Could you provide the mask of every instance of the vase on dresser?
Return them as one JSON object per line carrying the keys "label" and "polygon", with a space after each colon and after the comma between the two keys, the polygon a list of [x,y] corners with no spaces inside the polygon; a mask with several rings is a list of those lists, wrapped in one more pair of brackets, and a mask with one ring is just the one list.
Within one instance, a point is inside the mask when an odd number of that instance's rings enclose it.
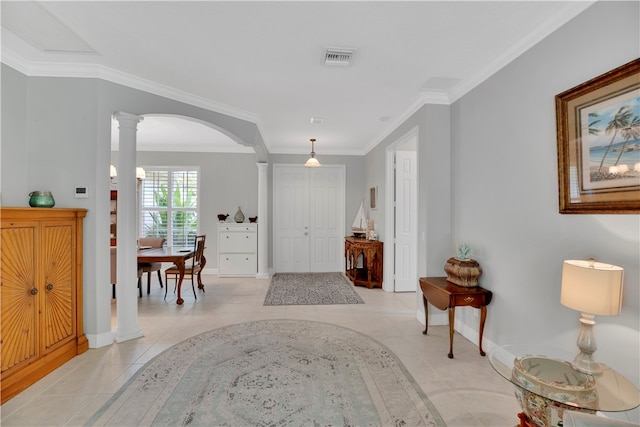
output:
{"label": "vase on dresser", "polygon": [[245,219],[245,217],[242,211],[240,205],[234,217],[235,222],[238,223],[243,223]]}

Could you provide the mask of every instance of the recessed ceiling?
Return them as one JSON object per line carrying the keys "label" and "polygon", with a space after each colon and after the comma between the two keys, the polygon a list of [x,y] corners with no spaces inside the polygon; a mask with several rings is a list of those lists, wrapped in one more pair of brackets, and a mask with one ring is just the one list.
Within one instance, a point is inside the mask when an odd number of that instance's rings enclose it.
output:
{"label": "recessed ceiling", "polygon": [[[308,138],[316,138],[318,154],[365,154],[425,102],[450,104],[593,3],[578,1],[155,1],[73,1],[15,2],[2,0],[2,61],[30,76],[51,76],[92,77],[109,74],[109,80],[165,95],[169,89],[179,93],[181,101],[192,97],[201,106],[205,99],[207,108],[256,123],[270,153],[308,153]],[[322,63],[327,48],[347,47],[356,51],[349,66],[329,67]],[[52,50],[35,39],[33,22],[40,39],[61,35]],[[311,123],[310,117],[323,118],[322,123]],[[72,53],[90,50],[96,54]]]}

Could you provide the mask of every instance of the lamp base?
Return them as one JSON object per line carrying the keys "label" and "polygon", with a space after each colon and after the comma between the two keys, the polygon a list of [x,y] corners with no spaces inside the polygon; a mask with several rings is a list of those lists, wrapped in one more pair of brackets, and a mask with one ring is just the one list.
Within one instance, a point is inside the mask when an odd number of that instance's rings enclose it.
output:
{"label": "lamp base", "polygon": [[583,373],[593,376],[602,376],[603,370],[601,364],[593,360],[593,355],[588,353],[580,352],[574,359],[571,363],[571,366],[575,369]]}
{"label": "lamp base", "polygon": [[595,338],[593,331],[595,324],[595,317],[593,314],[581,312],[580,325],[581,325],[577,341],[577,345],[580,351],[571,364],[573,368],[583,373],[594,376],[598,376],[602,375],[602,368],[599,363],[595,361],[593,355],[597,349]]}

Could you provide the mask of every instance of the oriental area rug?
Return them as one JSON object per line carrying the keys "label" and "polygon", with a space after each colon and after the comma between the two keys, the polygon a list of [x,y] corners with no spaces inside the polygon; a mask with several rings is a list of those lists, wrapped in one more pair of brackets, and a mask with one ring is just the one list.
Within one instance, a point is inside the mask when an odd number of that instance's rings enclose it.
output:
{"label": "oriental area rug", "polygon": [[398,359],[388,348],[363,334],[343,327],[320,322],[293,320],[265,320],[232,325],[197,335],[168,349],[150,361],[132,378],[89,420],[87,425],[134,426],[291,426],[445,426],[441,416]]}
{"label": "oriental area rug", "polygon": [[327,273],[275,273],[272,277],[264,302],[264,306],[287,305],[317,305],[340,304],[360,304],[364,303],[344,274],[339,272],[331,272]]}

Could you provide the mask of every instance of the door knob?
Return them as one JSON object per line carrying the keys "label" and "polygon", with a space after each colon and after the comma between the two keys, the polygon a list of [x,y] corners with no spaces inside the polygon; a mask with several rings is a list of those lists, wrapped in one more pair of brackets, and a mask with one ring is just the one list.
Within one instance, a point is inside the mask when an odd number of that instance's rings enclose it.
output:
{"label": "door knob", "polygon": [[38,289],[36,288],[32,288],[30,292],[31,295],[36,295],[38,293]]}

